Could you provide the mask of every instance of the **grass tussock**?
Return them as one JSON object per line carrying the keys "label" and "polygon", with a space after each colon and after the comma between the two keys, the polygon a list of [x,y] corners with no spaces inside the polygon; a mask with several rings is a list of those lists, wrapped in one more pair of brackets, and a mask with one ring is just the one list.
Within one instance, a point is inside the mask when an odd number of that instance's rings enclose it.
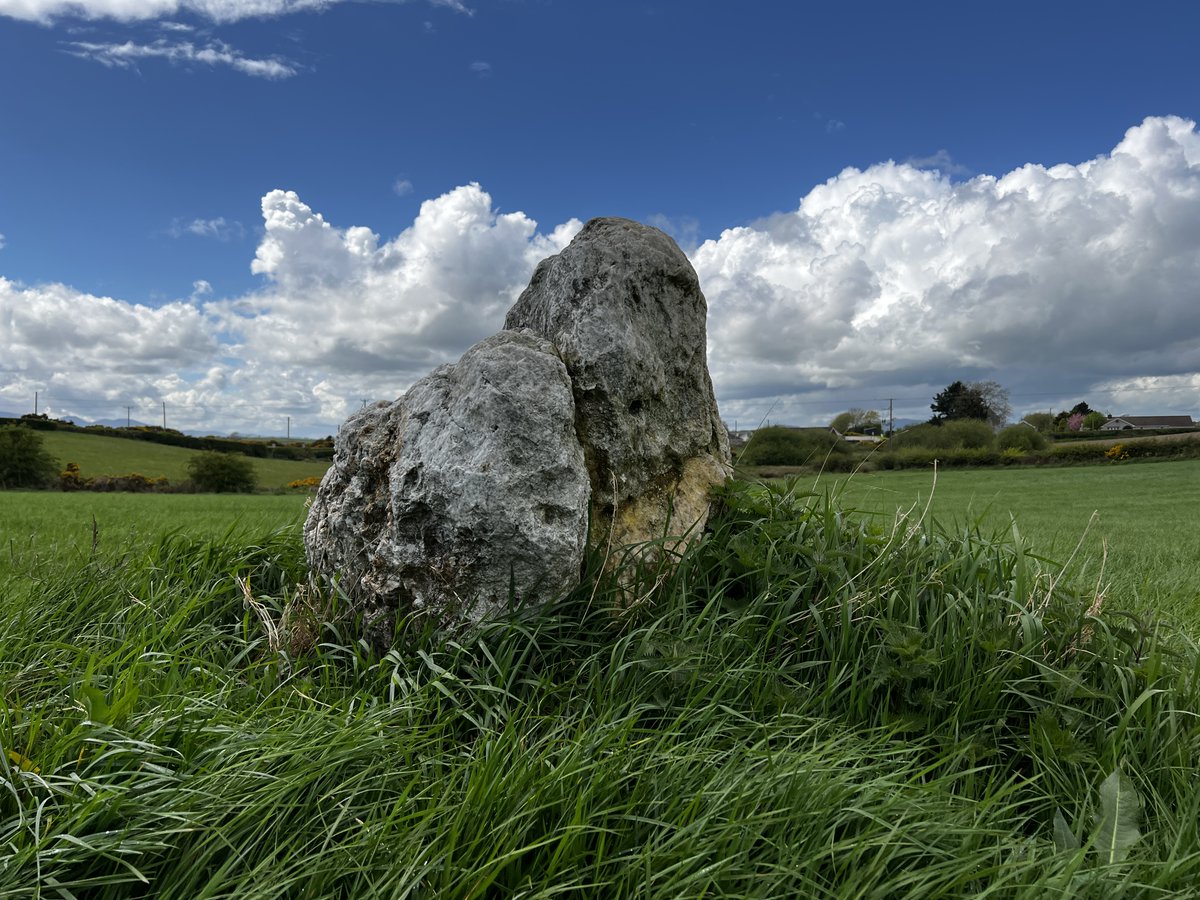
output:
{"label": "grass tussock", "polygon": [[[457,638],[404,625],[392,652],[374,657],[354,637],[352,617],[333,589],[319,601],[297,591],[306,578],[297,531],[276,532],[260,542],[168,536],[127,557],[109,553],[32,568],[0,590],[0,895],[7,897],[703,897],[1172,897],[1200,882],[1199,653],[1185,637],[1075,590],[1013,535],[943,529],[913,513],[884,528],[791,486],[733,486],[708,534],[671,571],[615,572],[612,580]],[[640,579],[641,604],[624,606],[630,581]]]}

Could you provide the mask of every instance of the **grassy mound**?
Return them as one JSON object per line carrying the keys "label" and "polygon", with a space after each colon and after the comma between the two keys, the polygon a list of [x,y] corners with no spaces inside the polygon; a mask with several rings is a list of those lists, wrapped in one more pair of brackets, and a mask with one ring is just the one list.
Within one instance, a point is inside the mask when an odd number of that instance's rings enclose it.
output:
{"label": "grassy mound", "polygon": [[628,573],[642,600],[630,608],[612,582],[586,586],[550,607],[520,612],[459,640],[409,629],[382,659],[358,647],[336,595],[318,600],[296,592],[305,575],[294,529],[256,543],[173,535],[131,555],[32,568],[0,590],[0,896],[318,897],[679,896],[945,897],[1162,896],[1190,890],[1199,879],[1200,653],[1180,635],[1077,595],[1028,549],[970,527],[954,532],[904,517],[885,530],[794,489],[736,486],[712,528],[672,572]]}

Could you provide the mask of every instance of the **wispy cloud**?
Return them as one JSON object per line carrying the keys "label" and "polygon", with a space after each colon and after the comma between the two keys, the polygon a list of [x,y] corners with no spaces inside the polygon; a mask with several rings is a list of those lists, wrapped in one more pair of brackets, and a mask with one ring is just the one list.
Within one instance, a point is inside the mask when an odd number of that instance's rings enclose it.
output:
{"label": "wispy cloud", "polygon": [[470,70],[483,79],[492,76],[492,68],[491,64],[485,61],[474,61],[469,65]]}
{"label": "wispy cloud", "polygon": [[189,235],[215,239],[223,242],[244,237],[246,232],[244,227],[239,221],[228,221],[223,217],[208,219],[197,218],[190,221],[175,219],[168,231],[169,235],[177,238]]}
{"label": "wispy cloud", "polygon": [[825,129],[827,133],[831,134],[843,131],[846,127],[845,122],[837,119],[828,119],[825,124]]}
{"label": "wispy cloud", "polygon": [[412,183],[408,178],[400,177],[395,180],[392,186],[393,192],[398,196],[402,197],[411,193],[413,189]]}
{"label": "wispy cloud", "polygon": [[5,237],[1,232],[0,234],[0,249],[3,249],[5,245]]}
{"label": "wispy cloud", "polygon": [[[345,0],[0,0],[0,16],[45,24],[61,18],[108,19],[129,22],[166,18],[185,13],[218,23],[233,22],[248,18],[272,18],[299,12],[324,9]],[[428,0],[430,5],[444,7],[466,15],[474,13],[459,0]]]}
{"label": "wispy cloud", "polygon": [[212,67],[227,66],[246,75],[274,80],[289,78],[297,74],[298,70],[295,64],[280,57],[258,59],[246,56],[230,45],[220,40],[213,40],[205,44],[199,44],[188,41],[173,42],[160,39],[144,44],[130,40],[120,43],[64,42],[66,52],[73,56],[98,62],[110,68],[137,69],[138,62],[160,58],[176,65],[200,64]]}

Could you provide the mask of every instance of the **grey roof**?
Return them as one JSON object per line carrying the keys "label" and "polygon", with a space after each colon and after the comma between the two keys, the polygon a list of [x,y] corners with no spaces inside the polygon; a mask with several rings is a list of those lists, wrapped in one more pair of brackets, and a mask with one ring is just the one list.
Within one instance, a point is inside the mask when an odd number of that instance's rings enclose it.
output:
{"label": "grey roof", "polygon": [[1118,419],[1135,426],[1148,427],[1160,427],[1164,428],[1175,427],[1193,427],[1195,423],[1189,415],[1175,415],[1173,416],[1118,416],[1110,418],[1110,422]]}

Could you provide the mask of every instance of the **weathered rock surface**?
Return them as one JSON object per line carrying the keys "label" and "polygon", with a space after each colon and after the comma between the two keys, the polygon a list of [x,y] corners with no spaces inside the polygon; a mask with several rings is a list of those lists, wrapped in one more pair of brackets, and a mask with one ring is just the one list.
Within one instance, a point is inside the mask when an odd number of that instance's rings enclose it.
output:
{"label": "weathered rock surface", "polygon": [[531,282],[507,316],[506,329],[528,328],[552,342],[566,363],[574,393],[577,432],[585,453],[592,487],[590,506],[590,541],[593,546],[621,546],[700,530],[708,519],[711,487],[726,480],[731,472],[728,436],[719,416],[706,361],[706,302],[691,264],[672,239],[659,230],[626,219],[592,219],[564,251],[539,263]]}
{"label": "weathered rock surface", "polygon": [[346,592],[365,605],[368,636],[377,646],[389,645],[396,612],[426,614],[445,624],[476,622],[508,609],[510,598],[520,602],[548,599],[578,584],[584,554],[589,486],[583,451],[576,437],[574,400],[567,370],[551,343],[532,334],[504,331],[473,346],[456,364],[440,367],[392,403],[379,403],[352,416],[339,431],[334,461],[322,483],[304,528],[308,561],[314,572],[338,576]]}
{"label": "weathered rock surface", "polygon": [[520,604],[551,598],[578,585],[587,546],[604,552],[663,538],[678,542],[701,532],[709,514],[710,489],[730,475],[729,441],[718,414],[706,361],[706,303],[689,260],[664,233],[622,218],[591,220],[564,251],[542,262],[507,318],[506,330],[474,346],[458,363],[435,370],[394,403],[380,403],[351,417],[339,431],[334,463],[323,481],[305,526],[306,551],[314,574],[339,577],[343,589],[366,609],[367,637],[377,646],[389,645],[396,615],[425,614],[448,626],[474,623]]}

